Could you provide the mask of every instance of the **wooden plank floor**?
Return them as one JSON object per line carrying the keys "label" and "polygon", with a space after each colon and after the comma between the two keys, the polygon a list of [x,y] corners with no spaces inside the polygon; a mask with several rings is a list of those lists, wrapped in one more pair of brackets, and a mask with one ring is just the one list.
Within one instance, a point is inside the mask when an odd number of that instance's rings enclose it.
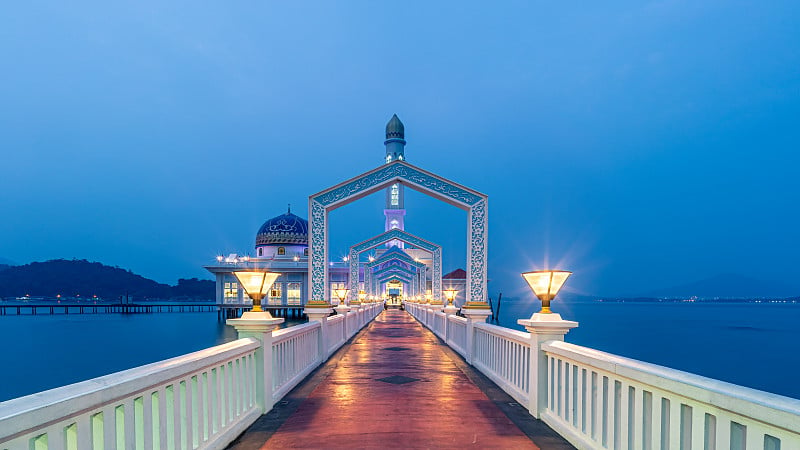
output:
{"label": "wooden plank floor", "polygon": [[328,369],[316,374],[304,383],[312,383],[305,393],[291,393],[283,406],[264,416],[230,447],[235,449],[326,448],[492,448],[516,449],[571,448],[568,444],[540,422],[528,418],[539,425],[543,440],[535,445],[536,437],[522,431],[497,404],[503,404],[489,398],[465,373],[463,363],[431,333],[404,311],[387,310],[328,363]]}

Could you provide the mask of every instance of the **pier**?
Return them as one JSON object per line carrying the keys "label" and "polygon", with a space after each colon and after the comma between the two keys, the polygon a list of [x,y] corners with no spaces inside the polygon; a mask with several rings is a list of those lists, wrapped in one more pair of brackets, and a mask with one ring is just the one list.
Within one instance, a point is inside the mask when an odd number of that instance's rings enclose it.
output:
{"label": "pier", "polygon": [[239,330],[238,340],[204,350],[41,393],[0,403],[0,449],[201,448],[247,448],[384,446],[389,447],[564,448],[570,445],[584,449],[800,449],[800,401],[564,342],[564,336],[578,324],[553,317],[523,320],[528,333],[484,323],[488,311],[462,308],[463,318],[454,314],[457,308],[406,301],[404,310],[385,310],[382,302],[350,307],[306,307],[310,322],[281,329],[272,321],[237,319],[227,322]]}

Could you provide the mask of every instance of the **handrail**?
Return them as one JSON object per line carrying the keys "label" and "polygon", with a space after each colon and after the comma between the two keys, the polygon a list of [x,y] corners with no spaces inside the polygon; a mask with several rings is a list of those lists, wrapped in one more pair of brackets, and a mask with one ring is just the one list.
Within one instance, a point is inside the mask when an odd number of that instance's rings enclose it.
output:
{"label": "handrail", "polygon": [[[160,427],[154,416],[176,423],[175,428],[169,430],[170,436],[177,440],[182,435],[191,442],[224,444],[233,440],[237,434],[260,414],[255,403],[254,379],[255,369],[253,355],[260,347],[260,341],[252,338],[245,338],[203,350],[0,403],[0,441],[5,449],[26,446],[29,439],[60,439],[60,435],[74,434],[77,441],[85,443],[98,439],[109,445],[115,442],[133,442],[133,415],[141,414],[151,427]],[[193,401],[198,402],[198,419],[181,418],[180,408],[191,407]],[[211,400],[231,402],[225,411],[215,411],[210,408]],[[128,425],[123,436],[110,425],[115,420]],[[106,431],[102,432],[103,425],[90,429],[88,423],[105,423]],[[166,446],[167,438],[166,431],[157,438]],[[145,434],[137,439],[151,440],[156,433]]]}
{"label": "handrail", "polygon": [[[13,399],[0,403],[0,439],[10,436],[12,430],[7,429],[11,420],[18,420],[21,416],[36,415],[34,422],[46,423],[67,417],[64,413],[64,408],[74,412],[68,414],[77,414],[85,409],[112,403],[126,397],[145,391],[150,387],[160,385],[213,366],[224,361],[253,351],[260,346],[259,340],[251,338],[245,338],[184,355],[68,385]],[[114,390],[114,394],[108,397],[106,392]]]}
{"label": "handrail", "polygon": [[800,434],[800,400],[791,398],[722,381],[687,372],[612,354],[562,341],[549,341],[542,345],[543,350],[550,353],[648,385],[688,398],[715,406],[743,416],[752,418]]}
{"label": "handrail", "polygon": [[522,344],[529,345],[531,337],[530,333],[495,325],[479,322],[474,324],[475,328],[484,330],[489,333],[504,337],[504,338],[518,342]]}
{"label": "handrail", "polygon": [[273,345],[289,339],[294,336],[306,332],[308,329],[319,328],[322,326],[320,322],[313,321],[273,331],[272,333],[273,339]]}

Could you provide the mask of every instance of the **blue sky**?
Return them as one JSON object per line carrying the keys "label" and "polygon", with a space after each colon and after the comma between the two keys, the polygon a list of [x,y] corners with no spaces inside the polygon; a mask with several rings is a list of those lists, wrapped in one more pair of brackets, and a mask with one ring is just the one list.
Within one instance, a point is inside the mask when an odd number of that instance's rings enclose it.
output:
{"label": "blue sky", "polygon": [[[800,7],[792,1],[526,2],[406,2],[389,5],[377,2],[136,2],[16,2],[0,6],[0,104],[0,148],[2,152],[0,256],[16,262],[77,257],[118,265],[165,283],[181,277],[207,276],[202,266],[219,253],[251,251],[255,232],[264,220],[285,211],[287,203],[307,217],[307,196],[382,163],[384,125],[394,112],[405,122],[408,161],[490,195],[490,293],[526,295],[519,272],[554,265],[576,272],[567,285],[575,292],[610,295],[640,292],[729,272],[800,286],[796,257],[800,244],[800,188],[797,181],[800,99]],[[407,230],[444,245],[446,269],[464,266],[465,213],[415,193],[407,198]],[[332,213],[333,253],[382,231],[381,197],[376,195]]]}

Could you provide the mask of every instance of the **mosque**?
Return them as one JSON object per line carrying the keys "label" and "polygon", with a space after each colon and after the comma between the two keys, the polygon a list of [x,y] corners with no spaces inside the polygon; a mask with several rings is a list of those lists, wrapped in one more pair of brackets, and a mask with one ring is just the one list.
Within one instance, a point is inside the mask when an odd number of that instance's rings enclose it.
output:
{"label": "mosque", "polygon": [[[441,247],[406,231],[404,187],[400,182],[385,188],[385,207],[384,211],[385,233],[351,247],[350,256],[340,261],[328,261],[328,293],[338,288],[349,288],[373,297],[386,298],[431,297],[434,288],[442,289],[434,280],[438,277],[446,286],[459,291],[455,304],[463,304],[466,284],[466,273],[462,268],[441,276]],[[216,277],[216,303],[245,304],[251,301],[240,287],[233,272],[240,270],[262,270],[281,273],[263,300],[264,305],[283,306],[304,305],[311,296],[309,282],[309,224],[307,220],[291,212],[291,207],[286,213],[267,220],[258,230],[255,239],[254,256],[233,254],[216,256],[216,264],[203,266]],[[385,153],[384,164],[405,160],[404,124],[394,114],[386,126]],[[335,303],[338,299],[327,299]]]}

